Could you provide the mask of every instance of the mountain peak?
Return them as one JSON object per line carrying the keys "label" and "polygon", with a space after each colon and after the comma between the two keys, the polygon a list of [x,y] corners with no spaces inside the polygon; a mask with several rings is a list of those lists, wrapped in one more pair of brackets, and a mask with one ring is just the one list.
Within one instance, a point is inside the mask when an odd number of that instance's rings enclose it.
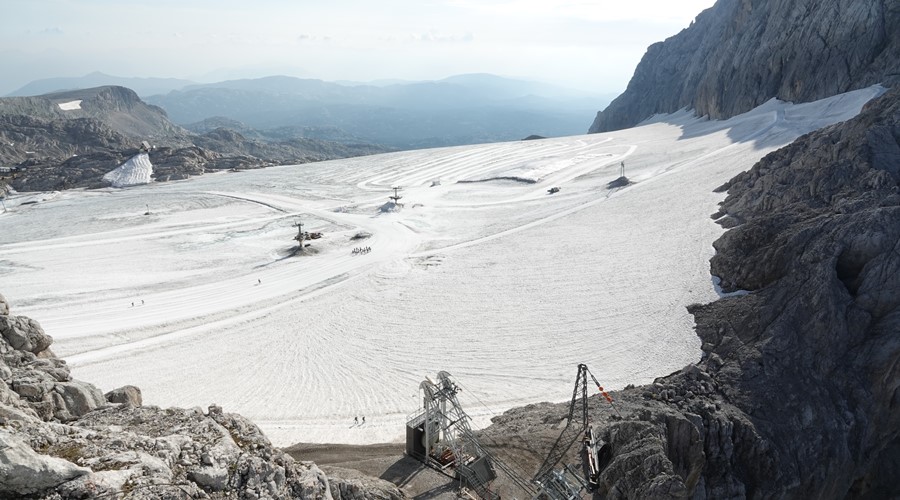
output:
{"label": "mountain peak", "polygon": [[887,85],[900,80],[900,10],[895,0],[803,2],[791,0],[768,0],[755,2],[720,0],[712,7],[702,12],[691,26],[665,41],[650,46],[637,68],[625,92],[596,117],[589,132],[598,132],[630,127],[654,114],[673,112],[683,108],[693,108],[700,117],[727,118],[749,110],[775,97],[784,101],[807,102],[880,83]]}

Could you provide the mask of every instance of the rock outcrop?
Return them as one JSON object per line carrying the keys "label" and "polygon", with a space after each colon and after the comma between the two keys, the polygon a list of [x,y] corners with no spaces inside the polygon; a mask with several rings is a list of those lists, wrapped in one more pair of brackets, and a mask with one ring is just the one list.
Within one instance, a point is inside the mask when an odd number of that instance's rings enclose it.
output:
{"label": "rock outcrop", "polygon": [[774,97],[786,101],[807,102],[880,83],[887,86],[900,81],[900,4],[892,0],[876,0],[861,2],[854,0],[718,0],[714,6],[702,12],[690,26],[677,35],[649,47],[624,92],[596,117],[589,131],[593,133],[631,127],[656,113],[669,113],[684,108],[694,109],[698,115],[717,119],[730,117],[747,111]]}
{"label": "rock outcrop", "polygon": [[366,481],[330,478],[311,462],[297,461],[273,446],[255,425],[239,415],[227,413],[213,404],[206,410],[143,406],[139,389],[129,385],[103,395],[94,385],[72,380],[67,365],[49,350],[52,340],[33,319],[9,315],[9,303],[0,295],[0,439],[0,498],[65,499],[106,498],[160,499],[165,498],[305,498],[345,500],[379,499],[398,500],[406,497],[393,485],[370,477]]}
{"label": "rock outcrop", "polygon": [[[895,466],[900,462],[900,171],[900,89],[893,89],[869,103],[858,117],[804,136],[767,157],[723,186],[729,194],[714,217],[731,229],[715,242],[717,253],[711,262],[712,273],[721,277],[724,290],[749,292],[690,307],[702,345],[702,361],[647,385],[613,393],[619,411],[613,413],[601,398],[591,398],[591,413],[609,452],[600,480],[600,494],[607,498],[889,498],[900,495]],[[521,408],[497,418],[488,433],[543,435],[564,416],[564,410],[532,412]]]}
{"label": "rock outcrop", "polygon": [[171,123],[162,108],[144,103],[133,91],[123,87],[107,86],[98,88],[54,93],[41,96],[0,98],[0,164],[5,167],[15,166],[18,170],[9,184],[18,191],[47,191],[80,187],[97,188],[111,185],[103,177],[137,154],[143,140],[154,146],[149,155],[157,181],[178,180],[216,170],[257,168],[279,164],[295,164],[383,152],[384,148],[362,144],[344,144],[312,139],[268,141],[246,138],[233,130],[219,129],[197,135]]}

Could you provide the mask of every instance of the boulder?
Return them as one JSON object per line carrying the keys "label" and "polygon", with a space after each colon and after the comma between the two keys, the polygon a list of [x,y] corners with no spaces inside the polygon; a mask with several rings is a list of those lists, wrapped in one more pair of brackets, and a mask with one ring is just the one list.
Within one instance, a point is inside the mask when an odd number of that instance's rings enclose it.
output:
{"label": "boulder", "polygon": [[105,400],[111,403],[122,404],[138,407],[142,405],[142,396],[141,391],[138,387],[131,385],[127,385],[105,393]]}
{"label": "boulder", "polygon": [[76,478],[90,473],[89,469],[78,466],[66,460],[37,453],[20,439],[16,438],[8,431],[0,429],[0,495],[11,498],[22,497],[44,491]]}
{"label": "boulder", "polygon": [[10,310],[8,302],[5,297],[1,294],[0,295],[0,316],[7,316],[10,314]]}
{"label": "boulder", "polygon": [[54,407],[54,417],[63,422],[74,420],[96,409],[106,405],[106,401],[101,391],[90,383],[75,380],[70,382],[58,383],[53,386],[51,396]]}
{"label": "boulder", "polygon": [[222,467],[207,466],[203,466],[188,473],[188,478],[202,488],[208,491],[224,491],[228,486],[229,473],[227,469]]}
{"label": "boulder", "polygon": [[52,342],[52,337],[46,334],[37,322],[29,318],[18,316],[0,315],[0,333],[13,349],[30,352],[36,354],[48,348]]}

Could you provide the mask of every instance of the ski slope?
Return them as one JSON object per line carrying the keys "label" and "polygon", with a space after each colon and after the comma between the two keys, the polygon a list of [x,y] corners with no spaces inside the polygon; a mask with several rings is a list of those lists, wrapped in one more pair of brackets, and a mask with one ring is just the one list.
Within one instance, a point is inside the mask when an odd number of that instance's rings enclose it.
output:
{"label": "ski slope", "polygon": [[[146,405],[194,407],[215,403],[255,420],[278,446],[301,442],[371,443],[403,440],[405,418],[421,405],[418,387],[423,378],[445,369],[462,385],[461,401],[480,424],[511,406],[568,399],[578,363],[585,362],[607,388],[646,383],[699,359],[700,349],[686,305],[717,299],[708,263],[721,230],[709,217],[723,196],[712,190],[775,149],[812,130],[850,118],[884,89],[876,86],[801,106],[774,101],[727,121],[700,120],[687,111],[654,118],[636,128],[597,135],[404,152],[319,163],[213,175],[130,188],[11,196],[0,219],[0,290],[10,301],[14,314],[34,317],[55,340],[54,351],[73,366],[73,375],[108,390],[130,383],[142,388]],[[290,256],[299,221],[305,230],[325,233],[304,255]],[[402,186],[401,210],[382,211],[394,186]],[[631,185],[610,189],[623,161]],[[371,246],[371,253],[353,254],[354,247]],[[366,424],[354,425],[354,416],[366,416]],[[370,238],[351,239],[364,231]]]}

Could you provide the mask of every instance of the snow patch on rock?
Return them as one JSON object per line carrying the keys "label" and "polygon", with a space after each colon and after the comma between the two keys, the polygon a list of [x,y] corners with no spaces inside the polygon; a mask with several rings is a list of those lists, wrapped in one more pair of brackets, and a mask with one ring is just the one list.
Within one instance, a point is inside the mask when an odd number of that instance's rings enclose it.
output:
{"label": "snow patch on rock", "polygon": [[63,103],[58,103],[59,108],[65,111],[76,110],[81,109],[82,100],[75,100]]}

